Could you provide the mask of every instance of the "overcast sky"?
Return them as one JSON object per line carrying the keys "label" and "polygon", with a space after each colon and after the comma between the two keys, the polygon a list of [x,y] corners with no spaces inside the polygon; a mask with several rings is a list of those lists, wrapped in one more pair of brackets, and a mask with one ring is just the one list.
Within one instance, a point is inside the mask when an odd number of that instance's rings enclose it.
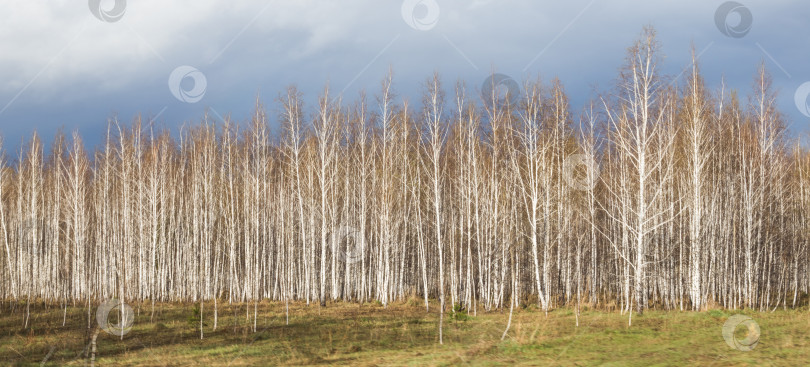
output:
{"label": "overcast sky", "polygon": [[559,76],[570,96],[573,108],[578,111],[586,101],[611,87],[629,45],[636,39],[645,24],[656,27],[665,55],[663,70],[674,77],[689,63],[690,45],[694,42],[707,83],[714,89],[724,76],[728,86],[748,95],[758,64],[764,61],[779,92],[778,104],[790,121],[792,134],[808,133],[810,120],[796,105],[796,90],[810,79],[810,4],[805,0],[740,0],[737,5],[713,0],[646,1],[615,0],[515,1],[372,0],[332,1],[242,1],[74,0],[22,1],[4,0],[0,20],[0,130],[6,141],[6,150],[13,150],[36,129],[48,141],[59,126],[68,132],[78,129],[91,148],[100,142],[110,117],[129,123],[138,113],[174,130],[183,123],[199,121],[207,109],[213,118],[229,115],[240,121],[248,120],[258,94],[274,122],[279,109],[275,99],[289,84],[297,84],[311,107],[326,83],[346,100],[354,100],[362,89],[374,94],[389,67],[394,70],[394,83],[400,97],[418,103],[423,80],[438,70],[448,91],[457,80],[464,80],[473,93],[494,70],[519,80],[539,75],[546,81]]}

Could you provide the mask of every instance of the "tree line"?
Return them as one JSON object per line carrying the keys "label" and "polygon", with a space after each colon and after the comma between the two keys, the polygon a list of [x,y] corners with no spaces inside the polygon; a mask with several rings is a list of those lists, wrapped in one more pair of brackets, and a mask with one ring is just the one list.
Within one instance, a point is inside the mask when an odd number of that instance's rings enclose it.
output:
{"label": "tree line", "polygon": [[259,104],[248,123],[203,121],[183,128],[177,137],[137,118],[129,126],[111,120],[101,148],[88,153],[79,135],[58,134],[48,150],[36,134],[18,152],[18,163],[3,163],[0,174],[0,298],[88,306],[110,297],[128,301],[258,302],[263,299],[326,304],[328,300],[391,302],[416,297],[428,308],[430,298],[438,299],[442,316],[448,302],[473,312],[534,304],[543,310],[583,304],[637,313],[649,308],[675,309],[796,307],[808,288],[808,230],[810,210],[810,155],[787,132],[767,72],[761,67],[746,98],[721,86],[706,87],[693,52],[693,63],[678,78],[662,75],[660,49],[653,30],[647,28],[629,50],[614,87],[590,102],[582,111],[572,111],[560,80],[527,79],[515,99],[489,87],[485,96],[459,82],[448,93],[437,74],[425,81],[422,102],[416,107],[396,95],[390,72],[373,96],[346,102],[325,88],[314,108],[305,108],[301,92],[291,86],[276,100],[281,134],[270,133],[268,112]]}

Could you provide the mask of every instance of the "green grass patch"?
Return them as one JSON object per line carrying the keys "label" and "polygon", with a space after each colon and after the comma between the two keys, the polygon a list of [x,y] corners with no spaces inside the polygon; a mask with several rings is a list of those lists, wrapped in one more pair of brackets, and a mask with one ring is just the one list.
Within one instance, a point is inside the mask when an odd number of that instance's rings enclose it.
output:
{"label": "green grass patch", "polygon": [[[438,344],[438,304],[432,300],[429,313],[421,301],[410,300],[385,306],[378,304],[329,303],[326,308],[315,304],[291,303],[288,325],[282,302],[260,302],[254,333],[253,304],[218,304],[217,330],[213,328],[213,304],[158,304],[152,312],[151,303],[131,305],[136,314],[133,328],[122,338],[102,332],[98,335],[96,359],[99,366],[174,365],[224,365],[247,366],[280,365],[459,365],[615,365],[619,366],[650,365],[805,365],[810,358],[810,320],[806,309],[769,312],[709,310],[705,312],[651,311],[633,317],[633,326],[628,326],[628,314],[583,309],[576,327],[576,314],[570,309],[553,310],[547,314],[532,307],[515,310],[508,336],[500,341],[509,311],[471,312],[456,304],[446,312],[443,346]],[[94,330],[87,328],[87,308],[68,307],[63,327],[63,308],[32,305],[28,328],[23,328],[24,307],[4,303],[0,315],[0,362],[12,365],[85,365],[88,361],[90,339]],[[739,313],[752,317],[761,329],[760,341],[754,350],[746,352],[730,348],[723,339],[722,326],[730,316]],[[202,318],[204,338],[200,339],[199,325]],[[745,331],[735,330],[735,335],[742,339]],[[95,325],[95,310],[91,310],[91,322]]]}

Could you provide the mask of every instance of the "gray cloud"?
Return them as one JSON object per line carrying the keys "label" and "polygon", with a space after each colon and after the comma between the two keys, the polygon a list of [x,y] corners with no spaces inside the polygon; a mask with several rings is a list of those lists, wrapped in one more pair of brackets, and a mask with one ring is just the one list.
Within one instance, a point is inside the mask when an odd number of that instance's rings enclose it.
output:
{"label": "gray cloud", "polygon": [[[417,101],[421,82],[434,71],[440,72],[449,88],[459,78],[467,81],[468,87],[475,90],[493,69],[519,80],[539,73],[546,81],[558,75],[571,96],[573,107],[579,109],[593,94],[594,88],[609,89],[628,47],[645,24],[656,26],[666,55],[664,71],[676,76],[688,63],[690,43],[704,52],[700,60],[708,83],[717,86],[724,75],[727,85],[748,93],[758,63],[764,61],[774,77],[774,85],[782,90],[779,101],[797,132],[804,132],[807,119],[794,107],[793,90],[810,78],[806,68],[810,9],[801,1],[741,1],[752,11],[754,22],[750,33],[739,39],[724,36],[714,25],[714,12],[723,1],[568,1],[438,1],[441,11],[436,26],[423,32],[410,27],[401,17],[401,1],[280,1],[265,3],[246,1],[129,1],[122,20],[106,24],[93,16],[83,1],[19,2],[6,1],[0,19],[0,107],[0,132],[13,142],[37,129],[47,137],[55,127],[80,128],[90,142],[102,134],[107,119],[116,115],[125,122],[139,112],[151,117],[163,111],[158,119],[171,128],[202,117],[206,107],[241,120],[248,117],[258,92],[273,114],[273,99],[285,86],[295,82],[312,102],[328,81],[334,92],[344,91],[351,100],[361,88],[374,92],[390,65],[395,71],[395,85],[402,97]],[[171,71],[180,65],[191,65],[205,74],[208,84],[204,98],[194,105],[175,100],[166,84]]]}

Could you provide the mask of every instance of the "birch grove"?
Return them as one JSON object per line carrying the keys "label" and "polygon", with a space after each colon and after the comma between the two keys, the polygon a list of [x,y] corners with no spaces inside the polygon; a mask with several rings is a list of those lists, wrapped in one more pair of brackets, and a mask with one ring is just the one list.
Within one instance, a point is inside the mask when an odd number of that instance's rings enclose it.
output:
{"label": "birch grove", "polygon": [[[593,101],[580,113],[571,110],[562,82],[527,79],[515,103],[493,103],[499,96],[484,96],[460,83],[447,94],[437,74],[426,81],[421,106],[397,96],[392,73],[385,77],[379,90],[352,101],[325,88],[313,109],[294,86],[277,98],[278,116],[269,116],[259,102],[249,121],[201,122],[185,126],[177,136],[136,119],[130,124],[110,120],[101,148],[88,152],[78,134],[59,134],[47,148],[35,133],[15,154],[0,161],[0,299],[89,306],[113,298],[126,302],[197,302],[216,328],[217,306],[223,302],[252,304],[254,329],[257,303],[262,300],[316,302],[327,307],[334,300],[389,303],[414,298],[441,317],[455,305],[471,313],[533,305],[543,310],[585,304],[632,314],[651,309],[757,308],[797,307],[810,287],[808,248],[810,237],[810,154],[788,133],[766,70],[760,68],[749,94],[706,85],[696,60],[677,78],[662,74],[662,56],[653,31],[647,29],[629,50],[615,87]],[[573,184],[571,177],[593,185]]]}

